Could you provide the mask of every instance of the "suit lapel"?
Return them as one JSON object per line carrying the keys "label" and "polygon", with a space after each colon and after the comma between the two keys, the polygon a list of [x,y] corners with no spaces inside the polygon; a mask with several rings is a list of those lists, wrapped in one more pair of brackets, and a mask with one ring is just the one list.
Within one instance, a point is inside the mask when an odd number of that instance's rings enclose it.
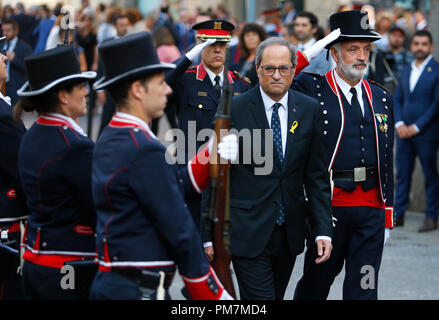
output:
{"label": "suit lapel", "polygon": [[292,147],[292,143],[294,140],[295,135],[289,131],[294,127],[294,121],[298,120],[297,119],[295,110],[296,108],[295,103],[292,92],[290,90],[288,93],[288,106],[287,110],[288,114],[287,133],[287,137],[285,154],[283,164],[284,169],[286,165],[285,165],[291,156],[292,152],[293,152]]}
{"label": "suit lapel", "polygon": [[270,129],[266,114],[265,109],[260,91],[259,86],[257,86],[252,90],[254,90],[254,94],[252,96],[252,103],[251,112],[257,125],[258,126],[255,127],[263,129],[261,130]]}
{"label": "suit lapel", "polygon": [[[422,72],[411,94],[415,94],[415,92],[421,84],[426,82],[431,72],[427,70],[431,70],[432,65],[434,61],[434,59],[431,59]],[[411,67],[410,69],[410,74],[411,76]],[[410,80],[410,76],[409,77]]]}

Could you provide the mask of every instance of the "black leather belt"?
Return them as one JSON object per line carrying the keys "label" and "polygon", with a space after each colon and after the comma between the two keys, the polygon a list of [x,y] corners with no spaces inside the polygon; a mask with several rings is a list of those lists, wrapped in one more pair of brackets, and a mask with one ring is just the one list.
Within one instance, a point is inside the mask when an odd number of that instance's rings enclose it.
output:
{"label": "black leather belt", "polygon": [[377,178],[378,176],[378,171],[377,166],[372,166],[374,167],[361,167],[355,168],[352,170],[332,170],[332,179],[335,181],[343,181],[358,182],[362,182],[373,178]]}
{"label": "black leather belt", "polygon": [[[111,272],[115,272],[128,279],[134,282],[139,286],[144,288],[155,289],[159,288],[160,282],[160,276],[159,272],[155,272],[143,269],[117,269],[113,268]],[[173,280],[175,273],[174,271],[165,273],[164,286],[165,290],[169,288]]]}

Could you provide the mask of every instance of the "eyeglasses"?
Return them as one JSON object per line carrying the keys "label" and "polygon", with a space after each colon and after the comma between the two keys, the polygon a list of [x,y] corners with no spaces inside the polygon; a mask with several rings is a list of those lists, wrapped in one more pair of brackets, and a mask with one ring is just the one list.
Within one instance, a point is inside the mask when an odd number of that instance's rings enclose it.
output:
{"label": "eyeglasses", "polygon": [[357,56],[359,52],[363,51],[361,52],[365,55],[366,55],[370,54],[370,50],[371,50],[370,46],[368,46],[364,48],[363,49],[355,46],[353,47],[351,47],[346,50],[351,56]]}
{"label": "eyeglasses", "polygon": [[291,75],[292,71],[295,67],[295,66],[282,65],[278,67],[268,65],[266,66],[260,66],[261,69],[264,76],[272,76],[275,74],[276,70],[279,70],[280,75],[284,76],[288,76]]}

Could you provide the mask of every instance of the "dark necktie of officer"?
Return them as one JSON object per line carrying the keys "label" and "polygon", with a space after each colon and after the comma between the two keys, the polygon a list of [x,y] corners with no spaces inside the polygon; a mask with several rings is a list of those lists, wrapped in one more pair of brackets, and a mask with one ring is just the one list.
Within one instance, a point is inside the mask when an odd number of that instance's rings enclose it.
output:
{"label": "dark necktie of officer", "polygon": [[221,93],[220,76],[218,75],[216,75],[214,79],[215,81],[214,89],[215,89],[218,95],[218,97],[221,97]]}
{"label": "dark necktie of officer", "polygon": [[[273,132],[273,136],[274,144],[275,147],[281,163],[282,165],[283,159],[283,155],[282,138],[280,120],[278,113],[278,110],[281,105],[280,103],[275,103],[273,106],[273,111],[271,119],[271,128]],[[276,221],[277,224],[280,225],[284,222],[285,218],[285,214],[284,207],[282,203],[280,203],[280,209]]]}
{"label": "dark necktie of officer", "polygon": [[356,114],[359,121],[362,121],[363,119],[363,114],[357,96],[357,92],[355,88],[353,87],[351,87],[350,91],[353,95],[351,102],[351,106],[353,110]]}

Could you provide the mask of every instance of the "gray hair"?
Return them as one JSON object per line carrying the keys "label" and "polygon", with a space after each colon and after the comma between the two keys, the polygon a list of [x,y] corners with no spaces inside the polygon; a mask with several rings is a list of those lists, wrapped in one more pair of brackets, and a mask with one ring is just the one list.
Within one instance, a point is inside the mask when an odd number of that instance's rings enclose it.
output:
{"label": "gray hair", "polygon": [[276,45],[280,45],[288,47],[290,53],[291,61],[292,65],[295,67],[297,62],[296,53],[296,47],[292,44],[282,37],[269,37],[258,45],[256,52],[255,63],[256,66],[259,67],[262,60],[263,51],[269,46]]}

